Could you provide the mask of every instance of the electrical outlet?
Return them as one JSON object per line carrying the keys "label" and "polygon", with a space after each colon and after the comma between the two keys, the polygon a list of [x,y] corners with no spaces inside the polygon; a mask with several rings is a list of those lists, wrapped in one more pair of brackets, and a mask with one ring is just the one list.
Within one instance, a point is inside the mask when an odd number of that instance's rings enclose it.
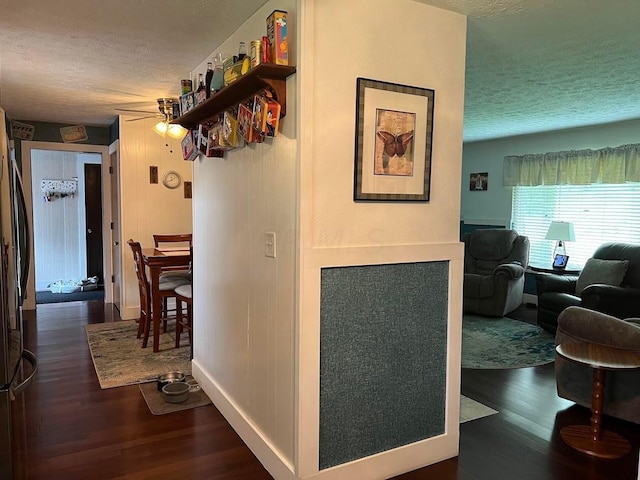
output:
{"label": "electrical outlet", "polygon": [[275,232],[265,232],[265,256],[267,257],[276,258],[276,236]]}

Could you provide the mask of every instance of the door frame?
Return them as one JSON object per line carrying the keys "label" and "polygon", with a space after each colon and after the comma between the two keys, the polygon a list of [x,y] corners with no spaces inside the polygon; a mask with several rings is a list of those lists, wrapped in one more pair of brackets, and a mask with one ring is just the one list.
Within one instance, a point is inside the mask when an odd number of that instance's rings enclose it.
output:
{"label": "door frame", "polygon": [[[22,174],[24,185],[24,192],[28,223],[33,226],[32,180],[31,167],[31,150],[42,150],[63,151],[81,153],[96,153],[101,154],[102,175],[103,245],[110,245],[111,239],[111,179],[109,173],[109,146],[82,144],[70,144],[53,142],[31,141],[21,141]],[[112,303],[112,285],[110,281],[112,273],[112,265],[111,250],[103,247],[103,267],[105,282],[105,303]],[[23,304],[23,310],[36,310],[35,293],[35,262],[32,261],[29,269],[27,287],[27,296]],[[34,241],[33,234],[33,228],[30,228],[31,235],[29,247],[31,251],[31,258],[35,259],[33,248]]]}

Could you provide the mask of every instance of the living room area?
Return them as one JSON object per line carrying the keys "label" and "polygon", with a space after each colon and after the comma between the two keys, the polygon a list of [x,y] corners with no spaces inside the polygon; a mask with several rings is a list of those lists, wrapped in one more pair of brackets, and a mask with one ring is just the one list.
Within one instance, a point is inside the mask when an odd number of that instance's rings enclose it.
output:
{"label": "living room area", "polygon": [[[496,254],[510,231],[509,246],[517,238],[526,238],[527,244],[505,264],[507,282],[519,283],[521,302],[483,305],[473,296],[480,296],[481,286],[472,284],[465,285],[465,322],[469,323],[469,317],[488,318],[504,317],[515,319],[537,331],[534,345],[545,345],[548,351],[563,343],[603,344],[638,353],[640,349],[637,322],[640,312],[639,282],[640,225],[636,220],[639,183],[632,173],[638,164],[637,132],[640,120],[618,122],[464,143],[463,154],[463,181],[468,180],[467,187],[462,189],[461,218],[461,240],[485,239],[482,245],[466,248],[465,265],[484,249]],[[503,434],[513,428],[535,431],[532,449],[547,448],[546,455],[563,455],[568,462],[575,460],[576,464],[561,473],[549,461],[527,466],[532,478],[570,478],[635,479],[637,474],[638,430],[638,371],[610,372],[605,382],[603,429],[611,429],[630,441],[630,454],[619,460],[604,460],[571,450],[561,433],[564,426],[576,424],[589,425],[592,401],[592,370],[552,352],[553,363],[515,370],[476,370],[465,368],[465,326],[463,330],[463,360],[462,393],[503,412],[512,410],[510,420],[500,430]],[[624,158],[619,180],[574,181],[568,164],[583,161],[585,156],[598,157],[598,175],[606,178],[607,162],[615,163],[616,151]],[[506,351],[511,343],[519,343],[521,356],[526,354],[527,344],[499,333]],[[476,189],[474,180],[481,173],[484,181],[483,188]],[[558,252],[565,261],[556,269],[553,264]],[[467,438],[464,424],[461,428],[461,450]],[[507,454],[495,456],[492,461],[503,462]],[[611,319],[592,311],[604,312],[617,318]],[[563,176],[561,181],[552,181],[559,171]],[[515,478],[515,471],[498,478]],[[587,311],[575,311],[575,306],[586,307]],[[528,162],[537,162],[540,168],[532,168]],[[549,167],[554,161],[560,164],[555,170]],[[486,384],[494,385],[493,393],[488,391]],[[513,182],[513,168],[519,169]],[[557,235],[556,226],[565,231]],[[499,422],[490,417],[485,422]],[[637,321],[622,322],[631,317]],[[505,444],[507,450],[515,444]]]}

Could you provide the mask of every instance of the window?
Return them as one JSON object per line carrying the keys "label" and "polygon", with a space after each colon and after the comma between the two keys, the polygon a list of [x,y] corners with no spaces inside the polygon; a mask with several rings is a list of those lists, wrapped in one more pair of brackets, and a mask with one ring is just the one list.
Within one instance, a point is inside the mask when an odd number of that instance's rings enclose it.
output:
{"label": "window", "polygon": [[573,223],[576,238],[575,242],[566,242],[565,246],[569,259],[569,267],[582,267],[598,246],[609,241],[633,243],[640,243],[640,183],[624,183],[620,184],[564,185],[513,186],[512,211],[512,227],[521,234],[530,237],[530,265],[550,268],[555,241],[544,240],[551,220],[564,221]]}

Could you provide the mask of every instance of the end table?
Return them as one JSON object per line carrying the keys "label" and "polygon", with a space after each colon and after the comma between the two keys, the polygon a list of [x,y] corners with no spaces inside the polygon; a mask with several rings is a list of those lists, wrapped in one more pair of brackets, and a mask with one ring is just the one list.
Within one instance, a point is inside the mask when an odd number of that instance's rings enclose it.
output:
{"label": "end table", "polygon": [[616,433],[602,429],[602,415],[604,400],[604,391],[605,375],[607,370],[622,370],[640,368],[640,353],[602,345],[583,343],[567,343],[556,346],[556,351],[559,355],[573,362],[590,366],[593,370],[591,417],[590,426],[584,425],[573,425],[563,427],[560,431],[560,435],[564,442],[575,449],[592,456],[607,459],[614,459],[622,457],[630,452],[630,445],[628,441]]}

